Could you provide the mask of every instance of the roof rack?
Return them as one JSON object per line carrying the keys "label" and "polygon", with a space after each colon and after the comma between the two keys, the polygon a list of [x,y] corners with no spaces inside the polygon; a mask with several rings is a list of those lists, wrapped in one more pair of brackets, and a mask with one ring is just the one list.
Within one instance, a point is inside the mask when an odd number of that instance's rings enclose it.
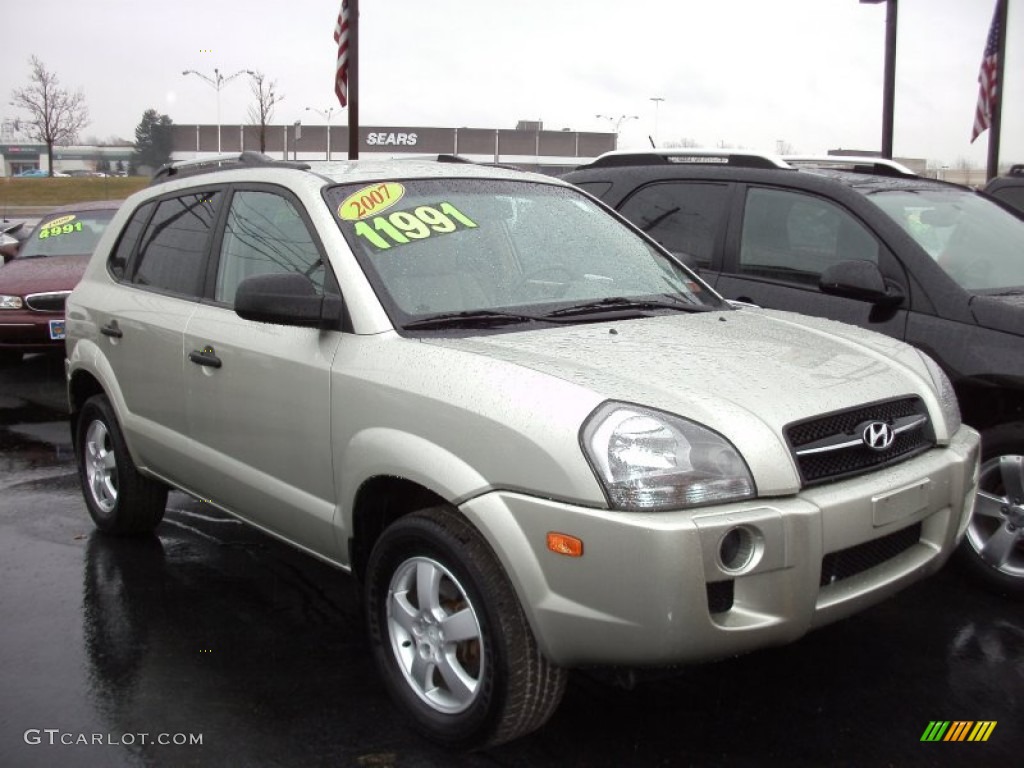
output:
{"label": "roof rack", "polygon": [[905,176],[918,176],[913,170],[902,164],[889,159],[870,156],[846,155],[805,156],[787,155],[782,158],[792,166],[834,169],[882,175]]}
{"label": "roof rack", "polygon": [[774,169],[791,169],[784,159],[770,154],[744,150],[715,150],[688,148],[679,149],[654,149],[638,151],[628,150],[617,150],[604,153],[582,168],[596,168],[641,165],[691,164],[696,165],[726,165],[736,167]]}
{"label": "roof rack", "polygon": [[155,172],[150,182],[151,185],[171,180],[181,176],[189,176],[221,170],[258,167],[268,167],[289,168],[308,171],[311,167],[305,163],[277,160],[265,154],[252,151],[244,151],[236,154],[222,154],[210,157],[172,162],[164,165]]}
{"label": "roof rack", "polygon": [[509,170],[522,171],[522,169],[512,165],[500,163],[488,163],[476,161],[460,155],[450,154],[438,154],[436,158],[437,163],[469,164],[488,167],[499,168]]}

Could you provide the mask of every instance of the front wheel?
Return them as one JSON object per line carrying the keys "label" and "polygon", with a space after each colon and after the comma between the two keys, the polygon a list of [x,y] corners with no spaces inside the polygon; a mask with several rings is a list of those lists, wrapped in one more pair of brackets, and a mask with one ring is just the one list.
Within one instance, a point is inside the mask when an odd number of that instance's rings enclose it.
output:
{"label": "front wheel", "polygon": [[964,538],[957,553],[961,565],[973,576],[987,587],[1007,596],[1024,598],[1024,456],[994,451],[995,455],[983,462],[980,472],[979,487],[974,510]]}
{"label": "front wheel", "polygon": [[366,605],[372,648],[389,691],[424,736],[448,747],[471,749],[503,743],[539,728],[552,715],[564,691],[567,672],[542,657],[508,577],[481,534],[452,508],[438,507],[404,516],[390,526],[374,546],[366,571]]}

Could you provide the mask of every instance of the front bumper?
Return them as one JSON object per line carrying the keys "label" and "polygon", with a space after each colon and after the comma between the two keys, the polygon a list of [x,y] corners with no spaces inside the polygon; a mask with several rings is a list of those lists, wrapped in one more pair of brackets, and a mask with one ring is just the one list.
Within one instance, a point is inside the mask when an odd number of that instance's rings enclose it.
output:
{"label": "front bumper", "polygon": [[[626,513],[580,507],[510,492],[497,491],[463,503],[461,510],[487,537],[512,581],[543,652],[559,665],[663,665],[725,656],[794,640],[813,628],[860,611],[940,568],[963,536],[976,492],[980,436],[964,426],[950,443],[895,466],[836,483],[804,490],[795,496],[675,512]],[[738,527],[752,544],[751,561],[729,570],[720,556],[724,536]],[[546,547],[547,532],[567,533],[584,541],[582,558],[555,554]]]}
{"label": "front bumper", "polygon": [[51,321],[58,323],[63,330],[64,318],[63,313],[39,312],[27,309],[0,310],[0,350],[44,351],[49,350],[63,350],[65,342],[64,338],[51,338]]}

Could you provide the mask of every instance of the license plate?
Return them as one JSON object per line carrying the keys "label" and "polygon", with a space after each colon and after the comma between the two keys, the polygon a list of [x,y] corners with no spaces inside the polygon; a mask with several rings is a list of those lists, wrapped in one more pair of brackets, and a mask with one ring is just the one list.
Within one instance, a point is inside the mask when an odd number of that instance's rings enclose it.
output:
{"label": "license plate", "polygon": [[926,479],[908,487],[901,488],[878,496],[873,498],[873,523],[876,527],[888,524],[912,515],[928,507],[929,502],[930,480]]}
{"label": "license plate", "polygon": [[61,319],[62,320],[53,320],[49,321],[49,330],[50,338],[54,340],[60,340],[66,338],[65,320]]}

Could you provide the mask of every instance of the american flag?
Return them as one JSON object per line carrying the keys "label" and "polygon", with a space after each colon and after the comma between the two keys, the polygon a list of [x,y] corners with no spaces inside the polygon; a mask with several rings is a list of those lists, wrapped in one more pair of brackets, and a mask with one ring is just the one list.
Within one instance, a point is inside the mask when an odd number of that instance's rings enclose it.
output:
{"label": "american flag", "polygon": [[979,84],[979,92],[971,139],[972,143],[982,132],[989,128],[993,106],[996,101],[998,88],[997,75],[999,28],[999,0],[997,0],[996,8],[991,25],[978,78]]}
{"label": "american flag", "polygon": [[349,18],[349,0],[342,0],[341,6],[334,30],[334,40],[338,45],[338,49],[335,80],[335,91],[342,107],[347,106],[348,72]]}

